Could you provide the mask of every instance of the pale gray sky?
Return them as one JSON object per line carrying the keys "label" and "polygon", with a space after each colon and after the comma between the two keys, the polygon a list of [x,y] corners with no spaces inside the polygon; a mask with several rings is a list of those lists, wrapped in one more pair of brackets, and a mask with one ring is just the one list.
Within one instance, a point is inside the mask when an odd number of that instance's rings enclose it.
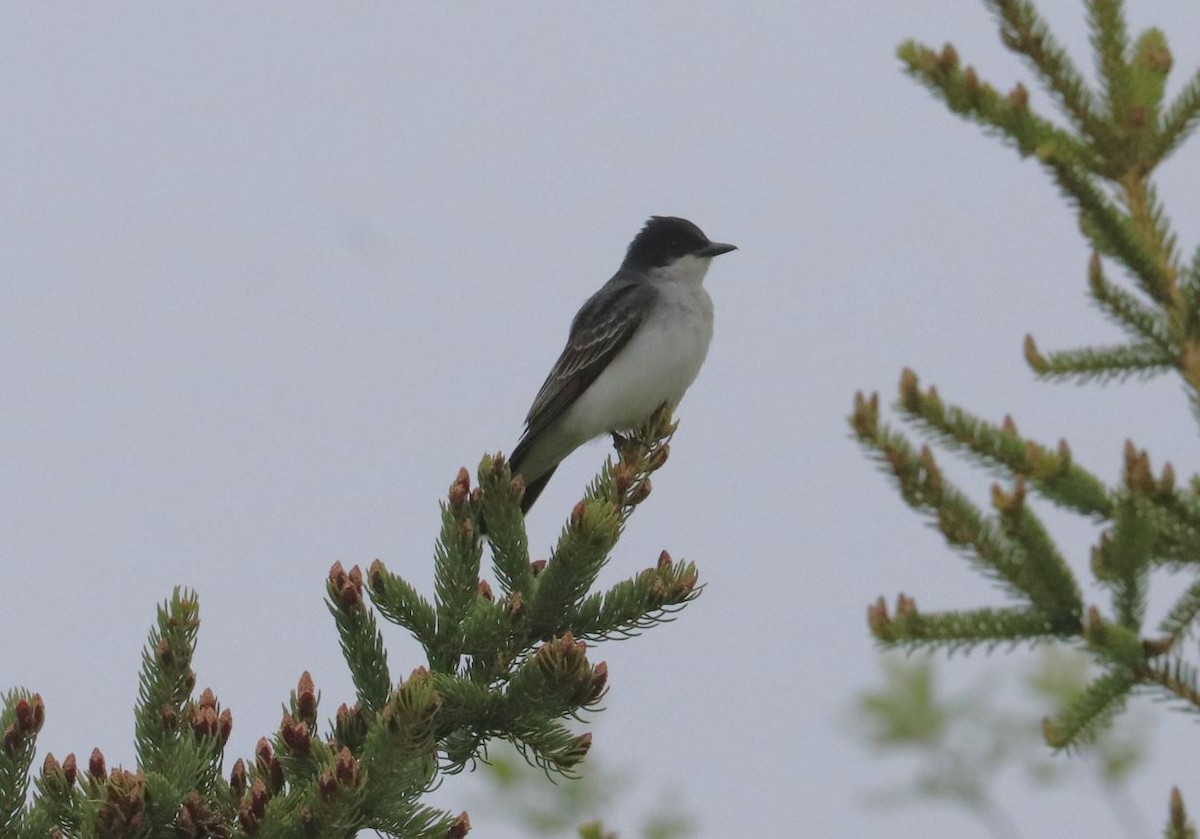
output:
{"label": "pale gray sky", "polygon": [[[196,670],[236,717],[230,755],[248,755],[305,668],[312,670],[327,715],[353,693],[321,595],[327,566],[383,560],[428,590],[438,502],[459,466],[511,445],[577,307],[615,268],[628,241],[649,214],[682,214],[741,250],[716,262],[708,280],[718,317],[708,363],[684,403],[672,457],[602,580],[613,582],[652,562],[662,548],[697,562],[708,590],[675,624],[596,652],[609,663],[612,688],[597,731],[597,755],[638,769],[644,801],[675,787],[695,809],[703,836],[983,835],[974,820],[946,808],[867,809],[864,792],[897,777],[844,732],[847,705],[878,673],[864,607],[879,594],[912,593],[925,608],[997,603],[1000,598],[911,513],[848,438],[845,416],[859,387],[893,393],[901,366],[912,365],[950,399],[1051,441],[1066,433],[1079,460],[1114,478],[1126,435],[1190,474],[1199,456],[1193,419],[1172,381],[1085,390],[1034,383],[1019,350],[1028,330],[1048,349],[1117,337],[1085,301],[1085,249],[1072,215],[1036,166],[956,119],[901,73],[893,51],[903,38],[953,42],[986,78],[1005,88],[1029,75],[1001,47],[981,3],[555,4],[8,4],[0,15],[0,183],[0,548],[8,595],[0,620],[0,685],[40,690],[49,708],[39,754],[103,748],[112,763],[131,761],[136,671],[154,608],[179,583],[199,589],[204,620]],[[1031,835],[1121,835],[1090,786],[1041,795],[1014,778],[1002,790]],[[1200,808],[1192,762],[1197,729],[1175,716],[1163,723],[1135,797],[1156,832],[1173,782]],[[561,469],[530,518],[531,541],[543,555],[606,448],[590,446]],[[1192,2],[1135,3],[1134,24],[1166,27],[1181,81],[1200,61],[1200,15]],[[1189,254],[1200,222],[1196,140],[1167,167],[1161,189]],[[1083,66],[1090,66],[1079,4],[1043,3]],[[443,807],[467,806],[472,781],[455,776],[435,796]],[[414,645],[396,633],[390,655],[396,675],[420,663]],[[1088,530],[1068,521],[1061,531],[1084,573]],[[1000,655],[949,664],[947,676],[1009,666]],[[506,835],[478,809],[473,836]]]}

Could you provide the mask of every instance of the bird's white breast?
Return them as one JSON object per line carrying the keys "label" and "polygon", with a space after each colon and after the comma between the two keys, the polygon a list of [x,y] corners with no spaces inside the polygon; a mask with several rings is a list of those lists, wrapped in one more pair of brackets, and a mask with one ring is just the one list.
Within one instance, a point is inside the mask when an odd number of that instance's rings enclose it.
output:
{"label": "bird's white breast", "polygon": [[652,313],[604,371],[568,411],[562,420],[580,442],[608,431],[628,429],[642,421],[664,402],[676,406],[697,375],[705,359],[713,332],[713,308],[711,298],[700,283],[703,271],[692,281],[681,281],[677,278],[657,284],[660,294]]}

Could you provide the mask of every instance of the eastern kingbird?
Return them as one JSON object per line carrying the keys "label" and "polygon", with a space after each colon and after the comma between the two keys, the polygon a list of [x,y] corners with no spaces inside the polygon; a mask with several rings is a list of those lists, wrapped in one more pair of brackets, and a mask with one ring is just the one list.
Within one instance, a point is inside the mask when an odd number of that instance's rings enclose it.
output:
{"label": "eastern kingbird", "polygon": [[713,257],[736,249],[736,245],[713,242],[692,222],[676,217],[653,216],[634,238],[617,273],[583,305],[572,322],[567,344],[535,398],[525,421],[525,430],[510,458],[511,473],[523,475],[526,487],[521,510],[528,512],[561,461],[582,444],[606,432],[626,431],[641,422],[664,403],[674,408],[680,401],[704,362],[713,332],[713,304],[702,283]]}

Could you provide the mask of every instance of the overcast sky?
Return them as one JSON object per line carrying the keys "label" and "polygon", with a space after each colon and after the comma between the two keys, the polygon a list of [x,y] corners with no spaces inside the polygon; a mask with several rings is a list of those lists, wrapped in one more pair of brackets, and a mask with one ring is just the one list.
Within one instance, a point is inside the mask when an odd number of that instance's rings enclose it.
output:
{"label": "overcast sky", "polygon": [[[929,609],[1003,602],[910,511],[849,439],[845,420],[856,388],[893,391],[906,364],[950,399],[996,419],[1010,411],[1026,434],[1053,442],[1066,434],[1079,461],[1114,479],[1127,435],[1190,475],[1200,455],[1192,416],[1172,380],[1099,389],[1036,384],[1021,358],[1021,337],[1031,331],[1046,350],[1119,337],[1085,301],[1086,250],[1072,215],[1039,168],[954,117],[900,71],[894,47],[905,38],[953,43],[1002,90],[1029,75],[1000,45],[981,3],[675,3],[653,4],[8,4],[0,14],[0,414],[0,559],[4,570],[0,686],[38,689],[49,706],[39,754],[104,749],[111,763],[130,762],[139,654],[157,604],[179,583],[200,591],[203,620],[196,670],[236,718],[229,758],[249,754],[306,668],[321,689],[325,716],[353,692],[321,594],[328,565],[378,558],[428,592],[439,501],[458,468],[511,445],[577,307],[609,276],[648,214],[681,214],[740,250],[716,261],[707,281],[718,315],[708,362],[683,404],[672,457],[602,577],[609,584],[651,563],[662,548],[698,563],[707,590],[675,623],[594,653],[609,663],[611,691],[596,732],[596,755],[639,773],[632,809],[673,788],[694,810],[703,836],[984,835],[975,820],[948,808],[869,809],[866,792],[903,776],[859,749],[845,724],[855,693],[878,682],[878,659],[863,616],[875,596],[905,591]],[[1001,791],[1029,835],[1121,836],[1093,786],[1041,794],[1013,776]],[[1162,712],[1150,764],[1133,791],[1156,836],[1171,783],[1200,811],[1193,725]],[[543,557],[607,448],[594,444],[562,467],[528,521],[534,550]],[[1200,62],[1200,14],[1192,2],[1135,3],[1133,28],[1165,27],[1177,65],[1172,91]],[[1200,141],[1193,141],[1163,170],[1162,193],[1189,255],[1200,227]],[[1082,66],[1090,68],[1079,3],[1043,3]],[[1013,672],[1000,654],[949,663],[946,678]],[[1076,568],[1086,574],[1088,529],[1056,518]],[[473,781],[454,776],[435,795],[441,807],[469,807]],[[423,662],[399,632],[389,641],[396,676]],[[509,835],[478,808],[473,836]]]}

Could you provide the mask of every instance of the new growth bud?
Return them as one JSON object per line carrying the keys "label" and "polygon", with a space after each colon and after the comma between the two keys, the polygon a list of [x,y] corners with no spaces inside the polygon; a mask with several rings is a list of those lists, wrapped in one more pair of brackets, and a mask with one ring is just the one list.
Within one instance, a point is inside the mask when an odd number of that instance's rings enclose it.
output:
{"label": "new growth bud", "polygon": [[348,789],[356,788],[362,782],[362,774],[359,762],[352,754],[348,748],[343,748],[338,754],[335,766],[335,775],[340,785]]}
{"label": "new growth bud", "polygon": [[451,510],[456,513],[460,513],[470,493],[469,474],[465,467],[460,467],[455,480],[452,484],[449,493],[449,505]]}
{"label": "new growth bud", "polygon": [[[513,621],[518,621],[524,616],[526,609],[524,598],[520,591],[515,591],[507,600],[506,605],[508,616]],[[502,605],[506,602],[502,600]]]}
{"label": "new growth bud", "polygon": [[646,500],[652,490],[652,483],[649,477],[642,479],[640,483],[636,484],[626,498],[626,504],[631,507],[639,505]]}
{"label": "new growth bud", "polygon": [[256,767],[260,780],[256,784],[261,783],[262,777],[270,781],[270,792],[275,793],[281,791],[284,785],[284,777],[282,765],[276,756],[269,741],[265,737],[261,737],[256,746]]}
{"label": "new growth bud", "polygon": [[592,736],[590,732],[581,735],[575,739],[572,746],[557,756],[556,762],[560,767],[569,768],[574,766],[583,761],[590,750],[592,743]]}
{"label": "new growth bud", "polygon": [[902,370],[899,388],[901,404],[905,410],[914,413],[919,412],[921,399],[918,377],[912,369],[906,367]]}
{"label": "new growth bud", "polygon": [[855,393],[851,422],[856,434],[861,437],[868,438],[874,437],[878,431],[879,419],[879,402],[877,393],[872,393],[868,399],[861,391]]}
{"label": "new growth bud", "polygon": [[300,721],[295,721],[290,714],[285,713],[282,721],[280,730],[281,738],[293,755],[303,757],[308,756],[311,749],[311,737],[307,723]]}
{"label": "new growth bud", "polygon": [[648,471],[655,471],[661,468],[666,462],[670,455],[670,447],[668,443],[664,443],[654,451],[648,459],[647,464]]}
{"label": "new growth bud", "polygon": [[342,703],[337,712],[334,727],[335,741],[337,745],[347,747],[356,750],[364,741],[367,731],[367,723],[363,715],[361,707],[358,703],[352,708]]}
{"label": "new growth bud", "polygon": [[607,666],[605,662],[601,662],[594,667],[592,672],[590,690],[587,698],[584,704],[588,705],[596,703],[602,698],[606,691],[607,683]]}
{"label": "new growth bud", "polygon": [[1025,360],[1032,370],[1039,373],[1044,371],[1048,368],[1048,363],[1045,357],[1040,352],[1032,335],[1026,334],[1023,345],[1023,349]]}
{"label": "new growth bud", "polygon": [[1008,97],[1010,103],[1017,112],[1024,112],[1028,110],[1029,98],[1028,90],[1019,82],[1012,90]]}
{"label": "new growth bud", "polygon": [[331,599],[347,612],[362,607],[363,578],[361,570],[357,565],[353,566],[349,573],[345,572],[340,562],[335,562],[331,568],[327,580],[327,590]]}
{"label": "new growth bud", "polygon": [[959,65],[959,58],[956,50],[950,43],[946,43],[941,53],[938,57],[939,68],[946,72],[951,72],[957,70]]}
{"label": "new growth bud", "polygon": [[231,772],[230,781],[230,787],[236,797],[240,799],[245,792],[248,781],[248,776],[244,760],[239,757],[235,763]]}
{"label": "new growth bud", "polygon": [[97,746],[90,755],[88,766],[88,774],[94,780],[103,782],[107,777],[107,772],[105,758]]}
{"label": "new growth bud", "polygon": [[314,683],[310,673],[306,670],[302,674],[299,680],[297,689],[294,695],[294,706],[298,719],[306,722],[311,726],[315,724],[318,701]]}
{"label": "new growth bud", "polygon": [[1131,440],[1127,440],[1124,449],[1124,456],[1125,460],[1124,477],[1127,488],[1134,493],[1153,493],[1157,487],[1153,477],[1147,452],[1136,448]]}
{"label": "new growth bud", "polygon": [[503,475],[506,464],[506,458],[502,452],[498,452],[489,459],[488,465],[493,476],[500,479]]}
{"label": "new growth bud", "polygon": [[1175,487],[1175,473],[1171,463],[1168,462],[1164,464],[1159,485],[1159,490],[1160,494],[1167,496],[1171,495],[1174,491]]}
{"label": "new growth bud", "polygon": [[384,589],[386,582],[387,569],[383,562],[379,559],[375,559],[369,568],[367,578],[370,589],[373,594],[380,594]]}

